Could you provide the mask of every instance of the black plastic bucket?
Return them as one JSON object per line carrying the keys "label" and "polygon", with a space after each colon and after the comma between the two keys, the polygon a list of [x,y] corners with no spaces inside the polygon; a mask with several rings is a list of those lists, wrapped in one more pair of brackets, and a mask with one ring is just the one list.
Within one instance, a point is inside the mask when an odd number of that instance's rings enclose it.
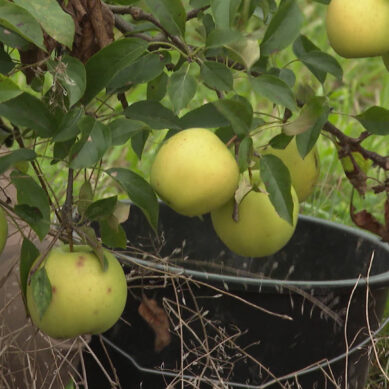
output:
{"label": "black plastic bucket", "polygon": [[[247,258],[238,256],[228,250],[215,234],[208,216],[203,219],[182,217],[163,205],[160,210],[159,238],[154,234],[140,210],[132,206],[130,220],[124,225],[130,244],[137,250],[151,253],[155,251],[160,260],[131,255],[121,257],[129,273],[135,269],[150,267],[155,270],[144,270],[144,277],[129,277],[130,292],[123,319],[102,336],[111,361],[106,360],[98,337],[92,339],[91,346],[109,373],[113,364],[122,387],[128,389],[133,388],[154,389],[171,387],[228,388],[292,388],[315,389],[334,388],[363,389],[366,382],[371,338],[387,323],[382,320],[389,289],[389,245],[362,231],[311,217],[300,216],[296,232],[287,246],[275,255],[264,258]],[[159,352],[155,352],[155,333],[137,312],[143,292],[168,310],[174,308],[180,315],[181,323],[173,313],[170,325],[173,334],[169,345]],[[85,356],[89,388],[109,388],[110,384],[88,352]],[[161,277],[164,271],[177,276]],[[177,380],[179,370],[182,377]]]}

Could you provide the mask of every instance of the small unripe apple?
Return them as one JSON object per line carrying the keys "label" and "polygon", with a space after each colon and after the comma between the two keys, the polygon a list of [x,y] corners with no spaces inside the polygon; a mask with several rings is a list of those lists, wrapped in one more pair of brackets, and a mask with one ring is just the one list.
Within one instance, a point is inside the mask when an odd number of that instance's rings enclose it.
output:
{"label": "small unripe apple", "polygon": [[354,58],[380,56],[389,51],[389,35],[388,31],[389,19],[389,0],[331,0],[327,10],[326,23],[328,38],[333,49],[340,55],[347,58]]}
{"label": "small unripe apple", "polygon": [[8,226],[6,218],[4,212],[0,206],[0,254],[1,254],[5,246],[7,240],[8,234]]}
{"label": "small unripe apple", "polygon": [[269,153],[274,155],[281,159],[288,169],[291,176],[291,182],[296,192],[300,202],[304,201],[312,194],[318,179],[320,171],[320,166],[319,157],[316,146],[306,155],[304,160],[299,153],[295,139],[294,139],[283,149],[277,149],[269,147],[264,153]]}
{"label": "small unripe apple", "polygon": [[120,317],[124,309],[127,296],[127,286],[125,274],[118,260],[108,251],[104,252],[108,267],[104,271],[97,257],[89,246],[74,246],[71,253],[69,247],[65,245],[51,250],[41,266],[44,266],[51,285],[52,293],[51,302],[41,318],[39,310],[33,295],[31,283],[27,286],[27,307],[33,323],[45,333],[53,338],[70,338],[84,334],[96,334],[104,332],[113,326]]}
{"label": "small unripe apple", "polygon": [[178,213],[188,216],[198,216],[209,212],[227,202],[233,195],[238,185],[239,179],[239,169],[234,157],[230,151],[220,139],[210,130],[198,128],[194,128],[181,131],[169,138],[160,148],[152,165],[150,176],[150,183],[163,201]]}
{"label": "small unripe apple", "polygon": [[258,191],[252,190],[243,198],[238,207],[238,221],[233,220],[234,203],[233,199],[223,206],[211,212],[211,217],[214,229],[218,236],[230,250],[241,256],[254,257],[262,257],[274,254],[286,245],[294,233],[297,222],[299,209],[299,203],[295,190],[291,186],[291,192],[294,206],[293,213],[293,223],[291,224],[279,216],[271,202],[268,194],[264,191]]}

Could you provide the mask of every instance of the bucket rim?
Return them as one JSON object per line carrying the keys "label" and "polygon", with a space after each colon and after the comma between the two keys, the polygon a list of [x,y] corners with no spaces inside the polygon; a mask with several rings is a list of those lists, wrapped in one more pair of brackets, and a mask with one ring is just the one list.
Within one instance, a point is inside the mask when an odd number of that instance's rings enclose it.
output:
{"label": "bucket rim", "polygon": [[[368,280],[363,274],[358,278],[353,278],[330,280],[285,280],[281,279],[264,277],[260,275],[257,277],[243,276],[227,274],[221,274],[210,271],[187,268],[178,264],[166,262],[162,263],[144,259],[137,258],[123,253],[115,252],[118,259],[126,263],[132,263],[153,268],[159,271],[167,271],[179,275],[187,276],[205,282],[214,282],[222,285],[228,290],[230,285],[244,287],[244,289],[276,289],[280,292],[284,286],[287,289],[294,287],[307,290],[316,289],[348,289],[356,287],[366,287],[367,285],[374,288],[389,287],[389,269],[385,272],[369,276]],[[318,217],[300,214],[298,219],[313,223],[319,223],[346,233],[362,238],[378,248],[387,252],[389,262],[389,244],[381,241],[377,236],[373,234],[360,229],[324,219]]]}

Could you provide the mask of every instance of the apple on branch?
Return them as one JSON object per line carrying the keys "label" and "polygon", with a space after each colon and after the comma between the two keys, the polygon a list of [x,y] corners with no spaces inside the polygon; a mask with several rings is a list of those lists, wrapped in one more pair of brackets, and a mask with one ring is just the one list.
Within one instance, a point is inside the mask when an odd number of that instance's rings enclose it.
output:
{"label": "apple on branch", "polygon": [[105,250],[104,254],[106,261],[106,269],[103,268],[99,260],[90,247],[81,245],[73,247],[73,251],[66,245],[52,249],[39,268],[44,267],[51,286],[51,300],[47,308],[42,315],[37,302],[36,293],[33,289],[32,281],[28,284],[26,293],[28,310],[34,324],[49,336],[56,338],[70,338],[84,334],[96,334],[104,332],[113,326],[120,317],[124,309],[127,296],[127,286],[125,274],[118,260],[109,252]]}
{"label": "apple on branch", "polygon": [[239,168],[232,154],[223,142],[210,130],[198,128],[193,128],[181,131],[171,137],[163,144],[158,152],[151,168],[150,181],[153,188],[166,203],[178,213],[188,216],[198,216],[206,213],[226,203],[233,195],[238,186],[239,178]]}
{"label": "apple on branch", "polygon": [[226,204],[211,212],[211,217],[214,229],[219,237],[230,250],[241,256],[256,257],[262,257],[271,255],[280,250],[291,238],[296,228],[299,209],[299,202],[296,192],[291,185],[291,193],[293,201],[293,223],[291,224],[280,216],[279,216],[270,199],[269,196],[260,180],[259,171],[255,169],[252,173],[254,187],[243,197],[238,206],[238,220],[234,220],[233,216],[235,203],[233,198]]}
{"label": "apple on branch", "polygon": [[383,55],[389,51],[389,35],[388,31],[389,17],[389,2],[386,0],[332,0],[328,6],[326,20],[326,27],[329,40],[332,47],[339,55],[348,58],[357,58],[379,56]]}

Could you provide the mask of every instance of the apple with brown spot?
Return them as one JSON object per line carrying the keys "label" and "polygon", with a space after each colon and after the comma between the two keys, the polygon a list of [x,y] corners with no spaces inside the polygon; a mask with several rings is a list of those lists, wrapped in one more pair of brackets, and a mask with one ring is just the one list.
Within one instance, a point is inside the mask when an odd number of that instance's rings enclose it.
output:
{"label": "apple with brown spot", "polygon": [[55,338],[69,338],[84,334],[96,334],[104,332],[113,326],[120,317],[124,309],[127,296],[127,285],[125,275],[119,261],[108,251],[104,251],[108,266],[104,272],[99,260],[90,247],[86,246],[74,246],[71,253],[68,245],[64,245],[51,250],[41,266],[44,266],[52,288],[52,297],[49,306],[41,317],[35,300],[33,296],[31,284],[27,285],[27,305],[31,318],[35,325],[48,335]]}

